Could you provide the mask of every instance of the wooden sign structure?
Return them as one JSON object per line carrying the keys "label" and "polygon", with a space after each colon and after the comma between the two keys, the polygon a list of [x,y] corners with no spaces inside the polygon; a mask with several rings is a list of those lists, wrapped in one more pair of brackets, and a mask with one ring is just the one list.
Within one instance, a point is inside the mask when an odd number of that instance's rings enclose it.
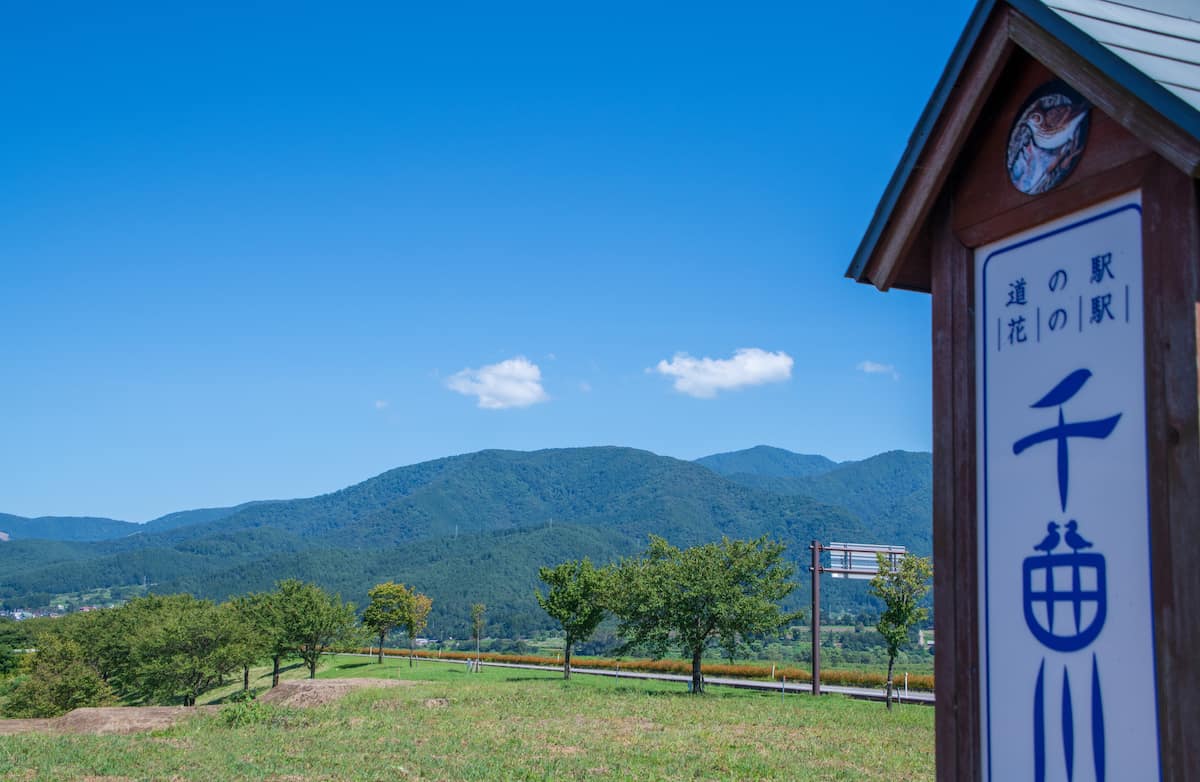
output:
{"label": "wooden sign structure", "polygon": [[1200,767],[1200,354],[1200,7],[1188,0],[984,0],[978,4],[846,274],[860,282],[932,294],[934,394],[934,594],[937,628],[937,775],[939,780],[1192,780]]}

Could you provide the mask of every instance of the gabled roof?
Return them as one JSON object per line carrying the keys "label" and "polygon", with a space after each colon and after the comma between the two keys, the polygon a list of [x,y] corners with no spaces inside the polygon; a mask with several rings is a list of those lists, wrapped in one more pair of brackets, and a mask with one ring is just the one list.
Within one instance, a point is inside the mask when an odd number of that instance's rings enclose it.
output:
{"label": "gabled roof", "polygon": [[[945,118],[957,87],[978,47],[985,45],[985,34],[993,17],[1009,8],[1067,47],[1073,55],[1097,70],[1135,105],[1164,119],[1187,143],[1182,151],[1179,145],[1143,138],[1146,143],[1191,177],[1200,177],[1200,17],[1194,0],[1129,0],[1119,3],[1108,0],[979,0],[890,181],[846,275],[860,282],[869,282],[886,291],[892,285],[900,261],[900,248],[909,245],[908,237],[888,237],[888,232],[912,232],[922,227],[918,224],[939,194],[928,184],[944,182],[946,171],[928,172],[927,147],[934,134],[950,135],[948,147],[957,149],[972,128],[961,116]],[[906,209],[904,226],[891,225],[902,200],[921,200],[916,209]],[[936,166],[952,166],[954,156],[941,154],[931,163]],[[1123,125],[1126,118],[1113,117]]]}

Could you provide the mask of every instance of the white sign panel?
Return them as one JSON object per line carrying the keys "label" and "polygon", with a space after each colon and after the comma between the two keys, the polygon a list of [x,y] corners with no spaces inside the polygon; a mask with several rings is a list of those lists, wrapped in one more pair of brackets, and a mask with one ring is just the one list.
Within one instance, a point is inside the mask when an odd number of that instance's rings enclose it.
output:
{"label": "white sign panel", "polygon": [[846,544],[837,542],[828,544],[825,548],[830,554],[830,569],[836,571],[854,571],[852,572],[830,572],[832,578],[846,578],[854,580],[868,580],[874,578],[879,572],[878,554],[884,554],[893,570],[897,568],[899,561],[906,553],[906,548],[902,546],[867,544]]}
{"label": "white sign panel", "polygon": [[980,249],[975,252],[977,353],[982,724],[984,779],[1000,782],[1019,780],[1156,780],[1159,776],[1147,488],[1140,193],[1133,193]]}

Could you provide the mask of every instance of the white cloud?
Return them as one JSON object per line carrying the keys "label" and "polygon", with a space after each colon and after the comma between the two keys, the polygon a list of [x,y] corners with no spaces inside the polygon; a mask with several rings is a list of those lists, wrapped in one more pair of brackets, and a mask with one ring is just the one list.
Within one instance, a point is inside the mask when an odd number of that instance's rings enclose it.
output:
{"label": "white cloud", "polygon": [[389,402],[386,400],[377,400],[373,403],[376,410],[384,410],[389,406]]}
{"label": "white cloud", "polygon": [[461,394],[478,397],[478,407],[486,409],[500,409],[529,406],[538,403],[548,401],[549,397],[541,385],[540,368],[521,355],[501,362],[476,369],[465,369],[447,378],[447,387]]}
{"label": "white cloud", "polygon": [[790,379],[794,360],[782,351],[773,353],[757,348],[743,348],[737,350],[730,359],[695,358],[685,353],[677,353],[671,361],[661,360],[652,371],[675,378],[673,386],[677,391],[699,398],[714,398],[719,391],[731,390],[753,385],[785,381]]}
{"label": "white cloud", "polygon": [[884,364],[868,360],[864,360],[857,365],[856,369],[865,373],[872,374],[889,374],[895,380],[899,380],[900,376],[893,365],[889,364]]}

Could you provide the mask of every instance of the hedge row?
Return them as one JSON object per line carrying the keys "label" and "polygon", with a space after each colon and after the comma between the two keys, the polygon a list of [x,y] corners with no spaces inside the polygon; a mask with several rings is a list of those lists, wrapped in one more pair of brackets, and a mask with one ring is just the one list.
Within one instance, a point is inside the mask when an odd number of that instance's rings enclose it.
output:
{"label": "hedge row", "polygon": [[[701,667],[707,676],[767,680],[786,678],[793,682],[811,682],[811,673],[808,669],[757,664],[743,664],[707,663]],[[691,663],[683,660],[664,659],[654,660],[619,660],[591,657],[572,657],[573,666],[599,669],[679,674],[691,674]],[[883,689],[886,684],[886,676],[882,673],[871,671],[822,669],[821,679],[823,684]],[[549,666],[561,666],[561,659],[543,656],[490,653],[481,653],[477,657],[484,661]],[[476,659],[477,655],[469,652],[419,650],[414,651],[417,658],[463,660]],[[934,691],[934,679],[933,675],[909,674],[908,685],[911,690]],[[391,657],[407,657],[410,650],[385,648],[384,655]],[[359,648],[359,654],[378,654],[378,649]],[[897,677],[899,686],[903,686],[903,675]]]}

